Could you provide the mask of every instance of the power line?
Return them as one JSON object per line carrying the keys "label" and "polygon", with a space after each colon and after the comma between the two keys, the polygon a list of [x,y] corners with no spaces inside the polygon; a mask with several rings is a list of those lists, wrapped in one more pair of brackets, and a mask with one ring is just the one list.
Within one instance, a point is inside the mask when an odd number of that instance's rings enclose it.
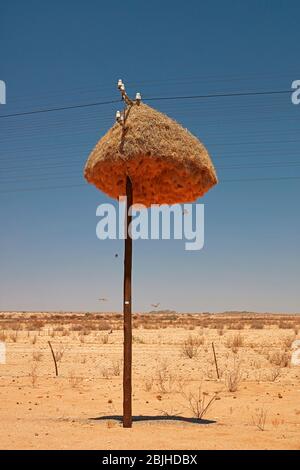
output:
{"label": "power line", "polygon": [[60,107],[29,111],[4,115],[0,115],[0,118],[4,118],[17,117],[21,116],[37,114],[44,113],[59,111],[67,110],[71,109],[84,108],[105,105],[118,103],[120,102],[119,98],[118,100],[114,100],[99,102],[88,103],[79,105],[75,105]]}
{"label": "power line", "polygon": [[[298,176],[291,176],[283,177],[285,176],[275,177],[261,177],[247,178],[227,179],[223,179],[219,180],[219,187],[223,183],[248,182],[260,182],[286,180],[300,180],[300,175]],[[43,187],[36,187],[12,189],[4,190],[0,190],[0,193],[11,193],[33,191],[60,189],[74,188],[83,187],[90,188],[89,184],[72,184],[70,185],[53,186]]]}
{"label": "power line", "polygon": [[[230,97],[263,96],[270,95],[291,94],[291,90],[273,90],[271,91],[266,91],[240,92],[218,93],[203,95],[195,95],[175,96],[155,97],[143,98],[143,102],[155,101],[178,100],[205,99]],[[81,104],[75,105],[43,109],[3,115],[0,115],[0,118],[6,118],[23,116],[44,113],[68,110],[73,109],[85,108],[104,105],[119,103],[122,101],[118,99],[119,100],[114,100]]]}

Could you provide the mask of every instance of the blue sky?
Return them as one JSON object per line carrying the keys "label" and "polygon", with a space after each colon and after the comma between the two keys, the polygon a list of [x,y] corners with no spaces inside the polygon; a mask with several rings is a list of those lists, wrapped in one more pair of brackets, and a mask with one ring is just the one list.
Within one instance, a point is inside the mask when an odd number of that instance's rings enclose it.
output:
{"label": "blue sky", "polygon": [[[218,1],[161,2],[57,1],[48,2],[3,0],[0,6],[0,80],[5,80],[7,87],[7,105],[0,106],[0,310],[122,310],[122,243],[118,241],[99,241],[96,237],[96,206],[110,199],[84,182],[82,173],[85,160],[96,142],[113,123],[117,104],[5,118],[1,115],[117,99],[116,80],[123,77],[130,94],[140,91],[145,98],[149,97],[279,90],[290,90],[292,80],[300,79],[298,55],[300,2],[290,0]],[[186,252],[182,241],[138,241],[134,247],[134,311],[149,311],[152,302],[161,302],[161,307],[187,311],[246,310],[300,312],[299,291],[299,202],[300,163],[299,146],[300,106],[291,105],[290,94],[182,100],[152,101],[152,105],[179,121],[201,139],[208,149],[216,166],[220,183],[205,196],[205,246],[201,252]],[[99,304],[98,297],[108,297],[108,303]]]}

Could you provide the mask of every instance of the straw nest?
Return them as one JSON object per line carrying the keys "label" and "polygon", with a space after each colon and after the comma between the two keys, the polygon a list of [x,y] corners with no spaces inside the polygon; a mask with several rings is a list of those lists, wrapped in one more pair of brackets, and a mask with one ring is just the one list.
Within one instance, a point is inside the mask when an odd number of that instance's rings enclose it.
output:
{"label": "straw nest", "polygon": [[187,130],[183,128],[174,120],[146,105],[142,104],[131,106],[124,128],[117,123],[101,138],[88,158],[84,172],[85,178],[109,196],[116,199],[120,196],[126,194],[125,185],[127,173],[131,177],[133,189],[133,199],[135,204],[143,204],[148,207],[152,204],[169,204],[191,202],[204,195],[217,181],[216,173],[207,151],[201,142]]}

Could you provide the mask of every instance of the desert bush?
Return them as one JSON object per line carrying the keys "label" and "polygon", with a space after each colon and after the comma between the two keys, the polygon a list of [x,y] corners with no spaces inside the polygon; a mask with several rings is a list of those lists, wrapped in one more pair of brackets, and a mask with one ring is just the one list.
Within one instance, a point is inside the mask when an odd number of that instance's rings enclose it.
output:
{"label": "desert bush", "polygon": [[227,371],[225,377],[225,382],[227,389],[229,392],[233,392],[237,391],[240,383],[242,379],[242,374],[240,368],[240,364],[235,362],[232,370]]}
{"label": "desert bush", "polygon": [[276,379],[280,376],[281,372],[281,371],[280,367],[276,367],[272,368],[269,372],[269,380],[273,382],[275,382]]}
{"label": "desert bush", "polygon": [[250,325],[250,328],[253,329],[264,329],[264,325],[263,321],[259,320],[253,320]]}
{"label": "desert bush", "polygon": [[148,377],[150,378],[144,378],[144,390],[148,392],[150,392],[152,389],[154,381],[153,377]]}
{"label": "desert bush", "polygon": [[260,431],[264,431],[266,422],[267,413],[265,409],[263,408],[257,408],[252,418],[253,425],[257,427]]}
{"label": "desert bush", "polygon": [[280,351],[276,351],[269,354],[268,357],[269,362],[274,365],[280,367],[288,367],[290,362],[290,354],[284,351],[285,352]]}
{"label": "desert bush", "polygon": [[203,337],[198,337],[192,336],[190,335],[184,342],[182,346],[182,352],[183,356],[191,359],[192,358],[197,356],[199,347],[204,342]]}
{"label": "desert bush", "polygon": [[38,368],[37,363],[32,363],[29,373],[29,376],[31,384],[34,388],[37,383],[38,376],[37,371]]}
{"label": "desert bush", "polygon": [[226,347],[233,349],[236,349],[243,346],[244,344],[244,340],[243,336],[239,333],[233,336],[229,337],[226,338],[226,342],[225,343]]}
{"label": "desert bush", "polygon": [[101,343],[104,344],[108,344],[109,337],[106,333],[106,335],[101,336]]}
{"label": "desert bush", "polygon": [[295,339],[295,336],[291,335],[286,337],[282,339],[284,346],[288,349],[290,349]]}
{"label": "desert bush", "polygon": [[280,321],[278,325],[278,328],[281,329],[290,329],[292,328],[292,324],[289,322],[284,321]]}
{"label": "desert bush", "polygon": [[119,361],[113,361],[112,366],[112,372],[114,376],[120,376],[121,371],[121,367],[122,363]]}
{"label": "desert bush", "polygon": [[176,381],[176,377],[170,370],[169,366],[166,361],[164,361],[157,367],[156,372],[156,382],[159,393],[160,392],[164,394],[166,393],[170,393],[174,388],[175,383]]}
{"label": "desert bush", "polygon": [[183,397],[187,402],[188,404],[187,406],[192,413],[194,417],[200,420],[205,416],[209,409],[217,398],[216,394],[209,399],[208,396],[209,396],[207,392],[202,392],[201,387],[199,387],[197,393],[189,392],[187,393],[183,391],[181,393]]}
{"label": "desert bush", "polygon": [[57,363],[61,361],[65,352],[65,347],[63,345],[59,345],[58,349],[54,351],[53,351],[55,358],[55,359]]}
{"label": "desert bush", "polygon": [[35,334],[31,339],[31,344],[34,345],[35,345],[37,341],[37,337]]}
{"label": "desert bush", "polygon": [[0,341],[5,342],[7,338],[7,335],[5,331],[1,331],[0,334]]}
{"label": "desert bush", "polygon": [[42,360],[43,354],[41,351],[34,351],[32,355],[33,361],[40,362]]}
{"label": "desert bush", "polygon": [[132,339],[133,343],[140,344],[144,344],[145,342],[146,341],[142,338],[138,336],[134,336],[134,334]]}
{"label": "desert bush", "polygon": [[82,384],[83,380],[83,377],[77,376],[76,375],[74,371],[71,371],[69,374],[68,378],[70,386],[73,388],[77,388],[78,386]]}
{"label": "desert bush", "polygon": [[244,329],[244,324],[240,322],[234,322],[229,325],[229,329],[234,330],[240,330]]}
{"label": "desert bush", "polygon": [[10,340],[15,343],[17,342],[18,338],[18,330],[15,330],[11,332],[9,336]]}
{"label": "desert bush", "polygon": [[102,331],[106,331],[111,330],[111,325],[107,322],[109,321],[107,321],[103,319],[104,320],[99,321],[98,326],[98,330]]}
{"label": "desert bush", "polygon": [[101,374],[104,378],[109,379],[111,376],[111,370],[107,367],[105,366],[101,368]]}

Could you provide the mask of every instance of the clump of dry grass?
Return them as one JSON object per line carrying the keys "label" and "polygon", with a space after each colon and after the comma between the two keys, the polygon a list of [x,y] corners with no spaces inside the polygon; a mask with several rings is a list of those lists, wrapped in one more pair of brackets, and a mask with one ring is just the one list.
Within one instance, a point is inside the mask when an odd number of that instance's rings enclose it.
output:
{"label": "clump of dry grass", "polygon": [[235,330],[240,330],[244,329],[244,323],[240,322],[235,322],[233,323],[232,323],[228,325],[228,329]]}
{"label": "clump of dry grass", "polygon": [[154,382],[154,381],[153,377],[145,377],[143,382],[144,384],[144,389],[146,392],[150,392],[152,389]]}
{"label": "clump of dry grass", "polygon": [[280,367],[276,367],[272,368],[269,372],[269,380],[273,382],[275,382],[278,377],[280,377],[281,371]]}
{"label": "clump of dry grass", "polygon": [[112,329],[111,324],[107,321],[103,319],[104,320],[100,320],[97,326],[98,330],[103,331],[107,331]]}
{"label": "clump of dry grass", "polygon": [[33,363],[32,362],[31,367],[29,372],[29,376],[32,387],[35,387],[37,383],[38,376],[37,372],[38,368],[37,362]]}
{"label": "clump of dry grass", "polygon": [[225,382],[227,389],[229,392],[233,392],[237,391],[240,383],[242,379],[242,374],[240,368],[240,363],[236,362],[234,362],[233,368],[226,373],[225,378]]}
{"label": "clump of dry grass", "polygon": [[187,339],[183,342],[182,348],[182,352],[183,356],[191,359],[197,356],[200,345],[202,345],[204,341],[203,337],[197,337],[190,335],[189,335]]}
{"label": "clump of dry grass", "polygon": [[145,344],[145,340],[142,338],[138,336],[133,335],[132,339],[133,343],[138,344]]}
{"label": "clump of dry grass", "polygon": [[253,425],[257,427],[260,431],[264,431],[265,429],[266,420],[267,416],[267,411],[263,408],[257,408],[252,416],[252,419]]}
{"label": "clump of dry grass", "polygon": [[5,342],[7,338],[7,335],[5,331],[3,329],[0,333],[0,341]]}
{"label": "clump of dry grass", "polygon": [[9,337],[12,342],[16,343],[18,339],[18,330],[14,330],[10,333]]}
{"label": "clump of dry grass", "polygon": [[111,367],[113,375],[116,376],[120,376],[121,370],[121,365],[122,365],[121,361],[113,361],[112,363],[112,367]]}
{"label": "clump of dry grass", "polygon": [[79,340],[81,344],[85,343],[85,336],[81,333],[79,336]]}
{"label": "clump of dry grass", "polygon": [[111,376],[111,371],[108,367],[104,366],[101,369],[101,373],[102,377],[106,378],[104,379],[109,379]]}
{"label": "clump of dry grass", "polygon": [[31,344],[34,345],[35,345],[37,341],[37,337],[35,334],[31,339]]}
{"label": "clump of dry grass", "polygon": [[81,385],[83,381],[83,377],[77,376],[76,375],[74,371],[71,371],[69,374],[68,379],[69,383],[72,388],[76,388]]}
{"label": "clump of dry grass", "polygon": [[258,330],[264,329],[264,325],[263,321],[259,320],[253,320],[250,325],[250,328],[253,329],[260,329]]}
{"label": "clump of dry grass", "polygon": [[54,351],[56,362],[60,362],[62,359],[65,352],[65,347],[62,345],[61,344],[55,352]]}
{"label": "clump of dry grass", "polygon": [[269,362],[274,365],[282,368],[287,367],[289,366],[290,362],[290,353],[283,351],[285,352],[280,351],[276,351],[269,354],[268,357]]}
{"label": "clump of dry grass", "polygon": [[40,362],[42,360],[43,354],[41,351],[34,351],[32,355],[33,361]]}
{"label": "clump of dry grass", "polygon": [[292,324],[290,322],[284,321],[283,320],[279,322],[278,327],[280,329],[290,329],[292,328]]}
{"label": "clump of dry grass", "polygon": [[233,349],[238,349],[239,347],[243,347],[244,343],[244,337],[239,333],[233,336],[227,337],[225,342],[225,346],[228,348]]}
{"label": "clump of dry grass", "polygon": [[192,413],[194,417],[200,420],[205,416],[217,398],[217,396],[215,393],[210,399],[208,392],[203,392],[200,385],[196,394],[190,391],[187,393],[182,390],[181,394],[188,404],[187,407]]}
{"label": "clump of dry grass", "polygon": [[164,361],[158,365],[156,371],[156,384],[159,392],[163,393],[164,394],[169,393],[174,390],[174,388],[176,381],[176,375],[172,372],[171,371],[167,361]]}
{"label": "clump of dry grass", "polygon": [[288,349],[290,349],[295,339],[295,336],[291,335],[286,337],[282,339],[284,346]]}
{"label": "clump of dry grass", "polygon": [[101,343],[104,344],[108,344],[109,338],[108,334],[104,334],[106,335],[101,336]]}

